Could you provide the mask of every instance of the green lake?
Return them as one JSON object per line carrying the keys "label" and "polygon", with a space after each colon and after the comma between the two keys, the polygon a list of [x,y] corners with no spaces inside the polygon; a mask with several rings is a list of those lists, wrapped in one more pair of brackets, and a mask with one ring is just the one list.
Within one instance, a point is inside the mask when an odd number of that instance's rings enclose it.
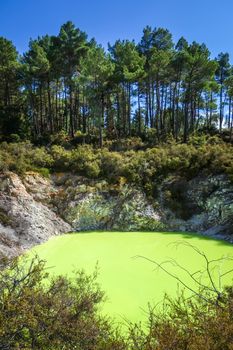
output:
{"label": "green lake", "polygon": [[[151,259],[159,263],[172,259],[192,273],[205,268],[205,260],[189,246],[194,246],[206,254],[209,260],[233,255],[233,246],[221,240],[216,240],[193,234],[177,233],[136,232],[90,232],[70,234],[52,238],[47,242],[34,248],[31,254],[38,254],[40,258],[47,260],[50,273],[67,275],[72,276],[72,270],[83,269],[88,273],[93,272],[98,261],[98,281],[101,287],[105,292],[107,298],[101,311],[115,318],[119,322],[127,320],[134,322],[146,320],[149,302],[152,306],[159,304],[162,300],[165,292],[172,296],[176,296],[183,287],[173,278],[160,269],[156,268],[155,264],[143,258]],[[168,263],[163,266],[170,272],[178,276],[189,286],[194,286],[188,275],[174,264]],[[218,276],[233,268],[233,262],[225,259],[219,266],[211,265],[214,269],[213,273],[216,283],[218,283]],[[222,284],[226,285],[231,283],[233,279],[232,273],[222,278]],[[202,282],[206,283],[205,277],[202,277]]]}

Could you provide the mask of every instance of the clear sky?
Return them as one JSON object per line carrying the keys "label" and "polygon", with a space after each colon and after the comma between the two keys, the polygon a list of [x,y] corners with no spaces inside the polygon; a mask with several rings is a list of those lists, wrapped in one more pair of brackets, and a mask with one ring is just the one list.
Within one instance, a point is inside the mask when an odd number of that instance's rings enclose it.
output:
{"label": "clear sky", "polygon": [[14,0],[0,0],[0,35],[12,40],[20,53],[27,49],[29,39],[46,34],[58,34],[60,26],[68,20],[72,20],[76,26],[88,33],[89,38],[95,37],[98,43],[106,46],[108,42],[112,43],[117,39],[134,39],[138,41],[141,36],[143,28],[147,25],[154,27],[165,27],[171,31],[175,40],[183,36],[190,42],[194,40],[206,43],[214,58],[220,51],[229,52],[233,62],[233,0],[111,0]]}

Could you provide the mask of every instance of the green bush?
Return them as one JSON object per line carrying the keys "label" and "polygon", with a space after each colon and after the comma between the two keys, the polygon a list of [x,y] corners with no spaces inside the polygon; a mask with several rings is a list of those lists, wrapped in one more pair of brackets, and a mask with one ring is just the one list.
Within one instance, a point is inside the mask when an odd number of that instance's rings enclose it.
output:
{"label": "green bush", "polygon": [[38,173],[44,177],[47,178],[49,178],[51,174],[50,171],[50,169],[46,168],[34,167],[36,168],[32,168],[31,170]]}
{"label": "green bush", "polygon": [[108,140],[104,142],[104,147],[110,150],[111,151],[118,152],[122,152],[132,150],[139,150],[145,147],[140,137],[130,137],[126,139],[115,140],[111,141],[112,140]]}
{"label": "green bush", "polygon": [[116,182],[119,177],[123,175],[124,158],[120,153],[114,152],[110,152],[106,149],[105,149],[100,152],[99,156],[101,161],[101,176],[110,180],[111,181]]}
{"label": "green bush", "polygon": [[29,149],[31,150],[27,152],[27,157],[28,155],[31,164],[36,166],[38,167],[42,167],[51,168],[53,165],[54,161],[52,157],[46,150],[44,147],[40,147],[42,148],[35,148]]}
{"label": "green bush", "polygon": [[120,177],[125,177],[127,181],[143,187],[148,194],[152,194],[154,185],[170,175],[181,175],[188,178],[192,178],[203,172],[207,175],[224,173],[228,175],[230,179],[233,179],[233,147],[216,137],[208,138],[193,138],[189,144],[181,144],[172,142],[155,147],[136,151],[132,149],[127,151],[117,152],[110,151],[106,148],[98,151],[89,145],[80,145],[76,147],[68,149],[58,145],[54,145],[47,149],[44,147],[34,147],[30,142],[10,143],[2,142],[0,145],[0,170],[5,172],[9,170],[21,174],[31,170],[35,170],[41,172],[44,176],[48,176],[50,171],[59,172],[68,172],[94,179],[100,178],[117,183]]}
{"label": "green bush", "polygon": [[222,297],[222,302],[220,306],[216,301],[206,294],[209,303],[204,302],[201,298],[186,298],[182,295],[175,300],[165,297],[162,310],[156,310],[151,309],[149,313],[148,327],[146,330],[137,325],[131,327],[130,334],[130,341],[131,349],[150,350],[226,350],[233,350],[233,341],[232,337],[233,331],[233,288],[228,288]]}
{"label": "green bush", "polygon": [[75,272],[72,279],[60,276],[52,278],[48,278],[48,274],[45,268],[45,262],[41,261],[36,258],[31,262],[27,261],[25,257],[20,260],[16,259],[9,262],[1,261],[6,270],[1,272],[0,283],[0,349],[54,350],[58,350],[62,349],[67,350],[75,349],[90,350],[126,350],[122,337],[116,336],[116,333],[108,320],[98,314],[98,309],[99,304],[103,299],[104,295],[96,282],[96,273],[88,277],[83,271]]}
{"label": "green bush", "polygon": [[97,154],[96,154],[91,146],[87,145],[78,146],[78,147],[72,151],[71,162],[71,170],[76,173],[90,178],[98,178],[99,174],[100,174],[99,161]]}
{"label": "green bush", "polygon": [[55,145],[51,147],[51,154],[53,161],[53,169],[56,171],[69,171],[71,167],[71,161],[72,155],[71,151],[66,150],[61,146]]}

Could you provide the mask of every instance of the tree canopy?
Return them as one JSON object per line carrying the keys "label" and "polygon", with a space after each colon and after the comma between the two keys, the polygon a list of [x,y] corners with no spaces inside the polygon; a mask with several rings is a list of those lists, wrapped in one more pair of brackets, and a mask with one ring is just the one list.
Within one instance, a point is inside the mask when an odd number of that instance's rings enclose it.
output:
{"label": "tree canopy", "polygon": [[144,137],[152,129],[156,143],[169,136],[187,142],[191,134],[197,132],[222,133],[227,129],[230,141],[232,139],[233,119],[232,107],[233,71],[228,53],[220,53],[216,59],[212,59],[209,51],[205,44],[200,44],[196,42],[188,43],[184,37],[180,38],[177,43],[173,42],[172,34],[166,29],[145,27],[140,42],[119,39],[105,50],[93,39],[89,40],[86,34],[69,21],[62,25],[57,36],[46,35],[30,41],[28,51],[22,55],[18,54],[12,42],[0,36],[0,132],[3,139],[17,133],[21,139],[29,138],[33,141],[50,141],[51,135],[64,133],[73,140],[79,134],[86,140],[97,140],[101,148],[104,139],[119,139],[134,136]]}

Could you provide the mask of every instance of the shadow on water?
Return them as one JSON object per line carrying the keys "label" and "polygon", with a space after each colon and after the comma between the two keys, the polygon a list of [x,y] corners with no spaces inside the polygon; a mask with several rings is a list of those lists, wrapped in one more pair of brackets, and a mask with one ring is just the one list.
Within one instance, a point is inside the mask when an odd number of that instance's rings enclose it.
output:
{"label": "shadow on water", "polygon": [[118,233],[127,234],[143,234],[141,233],[148,234],[152,234],[169,235],[173,236],[174,235],[179,235],[183,238],[187,240],[197,239],[200,241],[214,241],[217,245],[226,246],[232,246],[233,248],[233,244],[225,239],[219,235],[214,236],[210,236],[203,234],[194,232],[180,231],[117,231],[111,230],[113,231],[105,230],[90,230],[86,231],[76,231],[68,232],[65,234],[70,235],[76,235],[78,234],[83,235],[88,234],[99,233],[120,234]]}

